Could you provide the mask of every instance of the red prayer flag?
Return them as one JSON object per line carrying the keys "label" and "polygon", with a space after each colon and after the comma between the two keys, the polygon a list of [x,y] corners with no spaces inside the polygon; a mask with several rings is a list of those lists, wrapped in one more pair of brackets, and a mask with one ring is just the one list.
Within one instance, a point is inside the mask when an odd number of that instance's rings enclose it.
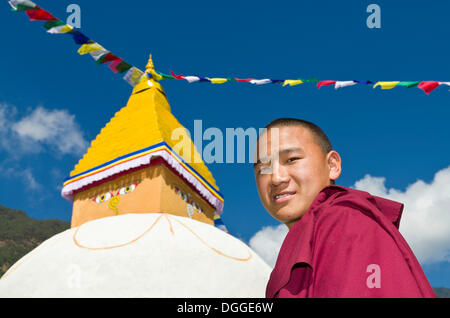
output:
{"label": "red prayer flag", "polygon": [[244,79],[235,78],[236,81],[241,82],[248,82],[252,80],[254,80],[254,78],[250,78]]}
{"label": "red prayer flag", "polygon": [[176,79],[184,79],[184,75],[180,75],[182,74],[178,75],[177,75],[172,71],[170,71],[171,75]]}
{"label": "red prayer flag", "polygon": [[122,59],[120,58],[116,60],[115,60],[107,66],[115,73],[119,72],[118,71],[117,68],[118,64],[122,62]]}
{"label": "red prayer flag", "polygon": [[437,87],[439,86],[439,82],[433,81],[423,81],[418,85],[418,89],[419,88],[425,91],[426,94],[428,94],[432,91]]}
{"label": "red prayer flag", "polygon": [[54,17],[48,12],[40,8],[36,9],[30,10],[25,11],[31,21],[39,20],[46,21],[58,20],[58,19]]}
{"label": "red prayer flag", "polygon": [[317,83],[317,87],[320,88],[321,86],[332,85],[336,83],[336,81],[328,80],[324,80],[326,81],[321,81]]}
{"label": "red prayer flag", "polygon": [[102,60],[102,64],[105,63],[117,60],[120,60],[120,58],[116,56],[109,52],[110,53],[107,53],[105,57]]}

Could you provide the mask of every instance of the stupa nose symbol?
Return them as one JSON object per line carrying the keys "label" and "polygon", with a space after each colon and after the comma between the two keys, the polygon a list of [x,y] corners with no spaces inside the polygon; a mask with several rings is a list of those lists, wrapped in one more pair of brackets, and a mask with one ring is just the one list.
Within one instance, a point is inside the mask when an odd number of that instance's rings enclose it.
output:
{"label": "stupa nose symbol", "polygon": [[115,211],[116,215],[118,215],[119,214],[117,206],[119,204],[120,200],[120,199],[119,195],[113,195],[113,196],[110,200],[108,206],[111,210]]}

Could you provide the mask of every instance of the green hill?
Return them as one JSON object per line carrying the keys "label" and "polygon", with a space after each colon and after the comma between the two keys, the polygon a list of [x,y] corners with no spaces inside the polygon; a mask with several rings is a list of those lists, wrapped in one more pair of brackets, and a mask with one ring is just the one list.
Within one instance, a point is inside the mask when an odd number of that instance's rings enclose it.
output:
{"label": "green hill", "polygon": [[14,210],[0,205],[0,278],[8,269],[8,268],[23,256],[35,248],[42,242],[54,235],[70,228],[70,223],[59,220],[39,220],[31,218],[24,212],[19,210]]}

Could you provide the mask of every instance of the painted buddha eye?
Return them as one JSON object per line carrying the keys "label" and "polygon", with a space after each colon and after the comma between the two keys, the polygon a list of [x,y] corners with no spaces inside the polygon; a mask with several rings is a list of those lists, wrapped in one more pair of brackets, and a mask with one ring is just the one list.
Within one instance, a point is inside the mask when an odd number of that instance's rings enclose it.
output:
{"label": "painted buddha eye", "polygon": [[112,193],[108,192],[108,193],[100,195],[93,199],[96,203],[101,203],[109,200],[113,196]]}
{"label": "painted buddha eye", "polygon": [[175,188],[177,189],[177,193],[180,197],[183,200],[187,202],[188,198],[188,197],[185,193],[180,190],[181,189]]}
{"label": "painted buddha eye", "polygon": [[118,192],[117,194],[121,194],[121,195],[129,193],[135,190],[135,189],[137,185],[137,183],[126,187],[122,187]]}

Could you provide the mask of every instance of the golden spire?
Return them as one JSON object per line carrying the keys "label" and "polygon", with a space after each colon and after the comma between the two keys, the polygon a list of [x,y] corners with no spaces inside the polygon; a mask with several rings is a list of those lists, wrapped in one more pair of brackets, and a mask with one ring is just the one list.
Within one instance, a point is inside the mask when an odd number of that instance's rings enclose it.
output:
{"label": "golden spire", "polygon": [[150,53],[148,62],[146,66],[146,72],[145,70],[146,75],[147,73],[151,74],[153,79],[157,81],[159,81],[163,79],[162,76],[157,73],[154,69],[154,65],[152,60],[152,56]]}
{"label": "golden spire", "polygon": [[147,62],[146,68],[146,72],[151,73],[151,70],[154,70],[154,65],[152,59],[152,54],[150,54],[149,57],[148,64]]}
{"label": "golden spire", "polygon": [[[164,94],[164,91],[162,87],[159,83],[158,81],[162,80],[164,78],[156,72],[154,68],[154,65],[152,59],[152,55],[150,54],[149,58],[144,75],[141,78],[139,83],[135,86],[133,90],[133,94],[139,93],[153,87],[158,89],[158,90]],[[146,75],[148,74],[152,75],[150,76]]]}

